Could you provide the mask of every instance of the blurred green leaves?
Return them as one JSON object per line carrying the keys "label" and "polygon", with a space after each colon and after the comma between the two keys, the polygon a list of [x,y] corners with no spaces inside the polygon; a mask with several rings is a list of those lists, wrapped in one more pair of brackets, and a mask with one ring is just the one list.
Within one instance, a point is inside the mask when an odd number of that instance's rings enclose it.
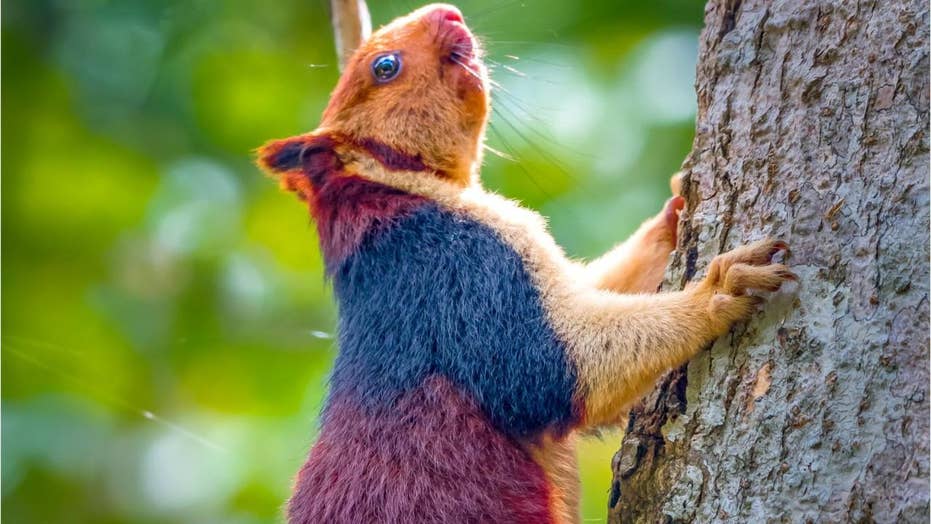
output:
{"label": "blurred green leaves", "polygon": [[[313,439],[334,349],[335,311],[306,209],[252,167],[252,150],[267,140],[312,130],[337,78],[325,0],[286,0],[272,4],[245,0],[4,0],[2,12],[2,366],[2,514],[13,522],[266,522],[278,520],[292,479]],[[486,154],[485,185],[548,214],[555,237],[575,256],[594,256],[610,247],[656,211],[668,194],[667,180],[689,148],[694,116],[693,69],[703,6],[699,0],[624,1],[588,0],[580,2],[467,0],[459,3],[473,29],[485,38],[499,83],[488,145],[511,159]],[[582,446],[585,518],[603,518],[613,440]],[[412,1],[370,2],[377,24],[418,6]]]}

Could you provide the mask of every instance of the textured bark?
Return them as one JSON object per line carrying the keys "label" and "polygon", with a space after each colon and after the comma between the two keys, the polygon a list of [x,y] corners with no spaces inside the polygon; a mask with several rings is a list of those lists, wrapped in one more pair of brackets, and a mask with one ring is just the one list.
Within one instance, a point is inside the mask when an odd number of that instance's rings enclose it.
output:
{"label": "textured bark", "polygon": [[788,262],[803,280],[793,292],[777,294],[757,319],[736,328],[684,368],[668,375],[634,413],[615,462],[609,512],[611,522],[847,522],[927,522],[929,497],[929,377],[928,342],[929,186],[928,182],[929,22],[927,0],[869,1],[835,0],[723,0],[710,2],[701,39],[697,83],[699,109],[694,148],[685,165],[687,206],[679,249],[667,275],[667,288],[679,288],[703,270],[713,255],[767,234],[787,239],[794,251]]}

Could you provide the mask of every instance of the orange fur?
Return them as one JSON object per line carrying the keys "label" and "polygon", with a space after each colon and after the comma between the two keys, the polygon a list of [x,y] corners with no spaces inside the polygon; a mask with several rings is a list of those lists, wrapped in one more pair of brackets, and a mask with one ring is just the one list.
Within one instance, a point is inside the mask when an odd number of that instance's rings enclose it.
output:
{"label": "orange fur", "polygon": [[[754,310],[757,299],[745,293],[748,289],[775,289],[785,280],[795,277],[782,265],[769,263],[773,251],[786,246],[768,239],[721,255],[713,261],[704,280],[683,291],[653,294],[661,280],[668,256],[675,247],[676,222],[684,201],[674,197],[660,214],[643,224],[630,239],[590,265],[570,261],[548,233],[542,217],[483,189],[477,180],[489,104],[487,75],[474,41],[469,72],[446,56],[449,51],[436,17],[454,7],[433,5],[422,8],[381,28],[353,54],[332,96],[319,128],[308,135],[266,144],[259,151],[259,166],[280,178],[282,186],[308,199],[313,189],[301,173],[301,166],[281,165],[275,158],[286,148],[316,140],[328,136],[344,175],[354,175],[431,199],[442,206],[466,214],[492,228],[522,257],[545,306],[549,322],[577,365],[586,411],[580,430],[609,425],[654,384],[659,375],[681,364]],[[558,438],[547,436],[524,446],[544,469],[555,487],[552,508],[559,521],[578,521],[578,480],[574,460],[574,436]],[[417,157],[428,169],[419,171],[390,169],[357,143],[370,138],[408,156]],[[401,53],[404,70],[390,83],[378,84],[369,72],[373,58],[387,52]],[[673,179],[672,188],[677,193],[681,182]]]}
{"label": "orange fur", "polygon": [[303,200],[308,201],[313,191],[312,184],[304,174],[300,164],[290,168],[282,170],[279,166],[272,165],[272,159],[276,158],[284,148],[296,143],[304,144],[312,140],[313,134],[308,134],[286,139],[269,141],[257,150],[257,163],[262,170],[278,179],[280,184],[283,189],[294,192]]}
{"label": "orange fur", "polygon": [[[370,137],[408,155],[420,155],[426,165],[462,186],[474,181],[481,159],[482,143],[489,107],[487,81],[479,82],[460,65],[443,56],[448,50],[435,44],[443,35],[431,17],[438,7],[432,4],[395,20],[374,33],[351,57],[324,113],[320,130],[340,133],[357,140]],[[380,53],[400,51],[404,66],[398,78],[383,86],[375,82],[370,73],[370,64]],[[484,68],[479,60],[480,50],[474,41],[474,67],[480,77],[485,78]]]}
{"label": "orange fur", "polygon": [[560,523],[568,523],[577,522],[579,518],[580,490],[580,483],[576,455],[576,435],[571,434],[558,439],[553,438],[547,434],[540,442],[531,443],[526,446],[531,456],[542,467],[553,487],[550,506],[551,514],[555,516],[554,521]]}

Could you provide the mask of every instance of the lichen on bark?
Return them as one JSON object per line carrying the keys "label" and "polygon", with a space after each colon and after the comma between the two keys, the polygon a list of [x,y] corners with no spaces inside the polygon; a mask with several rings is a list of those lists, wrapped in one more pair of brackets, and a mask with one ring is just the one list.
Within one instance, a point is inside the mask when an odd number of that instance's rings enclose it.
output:
{"label": "lichen on bark", "polygon": [[928,173],[929,31],[928,3],[923,1],[713,0],[707,5],[696,83],[699,110],[693,151],[685,162],[687,207],[681,237],[664,286],[676,290],[704,270],[713,255],[765,235],[782,237],[793,247],[789,262],[802,281],[792,292],[777,294],[757,318],[736,328],[681,369],[670,373],[633,413],[615,462],[609,512],[610,522],[927,522],[929,497],[928,329],[929,193]]}

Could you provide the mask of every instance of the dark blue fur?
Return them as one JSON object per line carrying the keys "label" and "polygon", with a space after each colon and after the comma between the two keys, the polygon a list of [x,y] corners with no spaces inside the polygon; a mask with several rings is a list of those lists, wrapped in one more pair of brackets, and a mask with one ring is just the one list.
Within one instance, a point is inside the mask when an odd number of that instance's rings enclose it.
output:
{"label": "dark blue fur", "polygon": [[333,276],[340,311],[339,352],[332,378],[332,397],[347,395],[374,409],[389,407],[399,394],[417,387],[431,374],[443,374],[472,396],[499,430],[514,437],[529,437],[547,428],[565,429],[577,415],[573,401],[577,380],[576,371],[546,320],[543,306],[518,254],[485,225],[430,203],[400,220],[389,229],[365,240],[358,251],[340,264]]}

